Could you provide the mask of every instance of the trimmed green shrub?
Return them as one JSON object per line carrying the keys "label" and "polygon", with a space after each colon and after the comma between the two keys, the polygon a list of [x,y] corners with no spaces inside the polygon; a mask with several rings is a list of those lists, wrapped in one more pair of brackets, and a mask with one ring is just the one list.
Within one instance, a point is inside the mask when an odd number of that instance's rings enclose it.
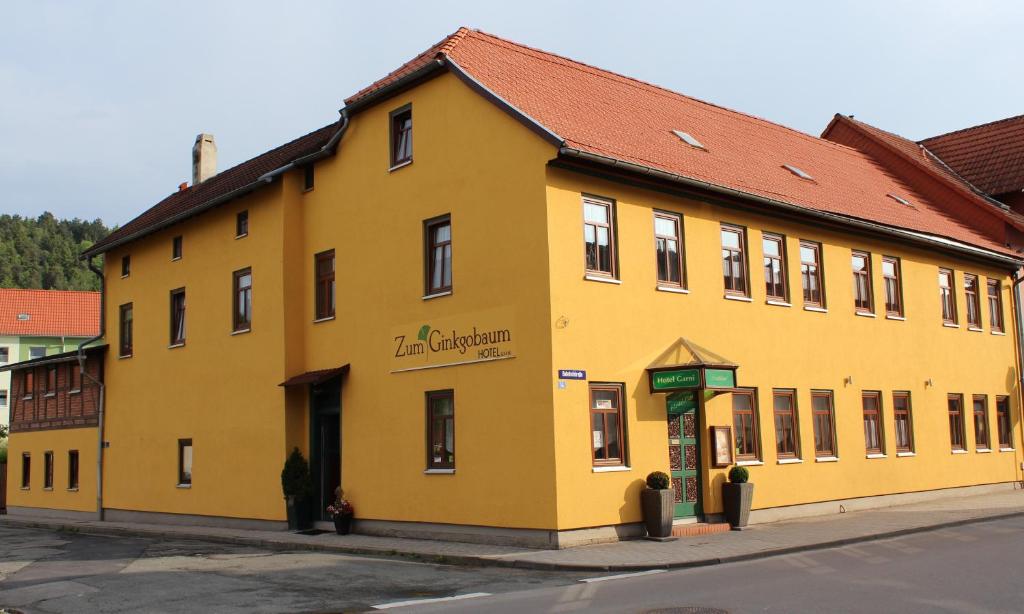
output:
{"label": "trimmed green shrub", "polygon": [[738,484],[747,482],[749,478],[749,472],[747,468],[742,466],[735,466],[730,469],[728,476],[730,482]]}
{"label": "trimmed green shrub", "polygon": [[282,487],[285,498],[293,497],[301,499],[312,495],[313,488],[309,465],[299,449],[295,447],[286,461],[281,475]]}
{"label": "trimmed green shrub", "polygon": [[670,479],[666,473],[660,471],[656,471],[649,474],[646,479],[647,486],[652,489],[661,490],[669,489]]}

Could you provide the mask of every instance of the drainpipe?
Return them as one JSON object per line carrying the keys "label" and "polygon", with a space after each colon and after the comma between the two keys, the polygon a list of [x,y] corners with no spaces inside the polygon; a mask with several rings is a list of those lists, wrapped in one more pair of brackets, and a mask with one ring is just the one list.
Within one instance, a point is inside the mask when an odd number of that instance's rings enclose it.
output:
{"label": "drainpipe", "polygon": [[105,389],[101,374],[100,379],[92,377],[87,371],[85,361],[85,347],[90,344],[103,338],[105,334],[105,307],[106,299],[104,274],[94,263],[92,257],[88,257],[88,268],[99,277],[101,286],[100,329],[97,335],[80,343],[78,347],[78,354],[77,359],[83,378],[87,378],[96,384],[98,389],[97,411],[98,427],[96,477],[96,508],[97,520],[104,521],[103,498],[103,465],[104,443],[104,429],[105,415],[104,411]]}

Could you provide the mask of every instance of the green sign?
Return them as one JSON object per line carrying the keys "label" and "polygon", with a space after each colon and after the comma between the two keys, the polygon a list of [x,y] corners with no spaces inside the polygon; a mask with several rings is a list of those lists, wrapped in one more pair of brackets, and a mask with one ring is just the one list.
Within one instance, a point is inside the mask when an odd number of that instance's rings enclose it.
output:
{"label": "green sign", "polygon": [[695,391],[684,391],[670,394],[666,399],[666,408],[669,415],[679,414],[697,409],[698,404]]}
{"label": "green sign", "polygon": [[732,370],[720,369],[705,369],[705,386],[708,388],[731,388],[735,387],[735,375]]}
{"label": "green sign", "polygon": [[697,369],[680,369],[682,370],[660,371],[652,374],[652,388],[655,390],[668,390],[684,388],[696,388],[700,387],[700,371]]}

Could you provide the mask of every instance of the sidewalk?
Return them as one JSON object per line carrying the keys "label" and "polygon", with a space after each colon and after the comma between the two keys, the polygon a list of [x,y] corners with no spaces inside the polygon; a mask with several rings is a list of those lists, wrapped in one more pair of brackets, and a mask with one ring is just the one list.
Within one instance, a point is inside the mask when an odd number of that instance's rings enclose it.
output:
{"label": "sidewalk", "polygon": [[39,520],[0,516],[0,525],[34,527],[93,534],[142,536],[169,539],[191,539],[280,550],[314,550],[373,556],[397,556],[434,563],[515,567],[552,570],[625,571],[702,566],[836,546],[988,520],[1024,515],[1024,491],[1016,490],[1003,493],[941,499],[925,503],[756,525],[748,530],[686,538],[671,542],[640,540],[579,547],[565,550],[543,550],[461,543],[355,535],[341,536],[328,533],[313,536],[271,531],[234,530],[208,527],[86,521]]}

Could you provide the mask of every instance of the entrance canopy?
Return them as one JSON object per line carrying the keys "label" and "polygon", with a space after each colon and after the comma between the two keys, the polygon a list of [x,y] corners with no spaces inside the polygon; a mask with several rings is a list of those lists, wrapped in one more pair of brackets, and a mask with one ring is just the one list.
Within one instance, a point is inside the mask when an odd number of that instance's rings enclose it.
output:
{"label": "entrance canopy", "polygon": [[681,336],[647,368],[651,393],[671,392],[677,390],[713,390],[727,392],[735,390],[737,364]]}
{"label": "entrance canopy", "polygon": [[335,377],[347,374],[350,368],[349,363],[336,368],[313,371],[309,371],[292,377],[278,385],[286,388],[287,387],[310,384],[316,385],[327,381]]}

